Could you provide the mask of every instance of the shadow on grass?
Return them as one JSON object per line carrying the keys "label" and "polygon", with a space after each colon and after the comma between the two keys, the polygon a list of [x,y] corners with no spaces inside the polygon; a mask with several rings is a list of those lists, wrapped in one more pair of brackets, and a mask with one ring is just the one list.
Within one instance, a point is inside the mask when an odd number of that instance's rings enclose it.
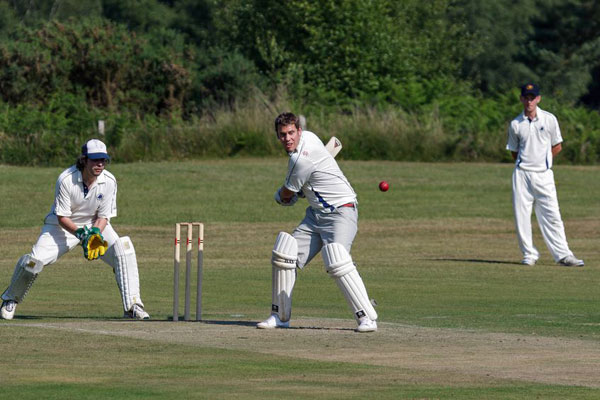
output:
{"label": "shadow on grass", "polygon": [[126,322],[137,321],[133,319],[114,316],[115,317],[99,316],[75,315],[76,316],[55,315],[46,314],[42,315],[15,315],[13,319],[16,320],[84,320],[107,321],[121,321]]}
{"label": "shadow on grass", "polygon": [[107,321],[134,321],[131,319],[126,319],[117,317],[95,316],[78,315],[74,316],[54,315],[45,314],[43,315],[24,315],[21,314],[13,316],[13,320],[18,320],[23,321],[30,320],[28,321],[49,320],[84,320]]}
{"label": "shadow on grass", "polygon": [[[188,321],[180,320],[176,322],[192,322],[208,324],[228,326],[233,326],[256,327],[257,321],[250,321],[228,320],[204,320],[198,321],[192,320]],[[304,326],[292,326],[284,329],[295,330],[314,330],[337,331],[355,331],[351,328],[330,327]],[[171,321],[173,319],[168,317],[167,321]]]}
{"label": "shadow on grass", "polygon": [[13,320],[39,320],[49,318],[45,316],[41,316],[23,315],[14,315]]}
{"label": "shadow on grass", "polygon": [[[34,316],[30,315],[15,315],[14,320],[26,321],[51,320],[78,320],[117,322],[129,323],[134,322],[146,324],[156,323],[173,322],[171,317],[164,319],[137,320],[126,318],[99,316],[89,316],[81,315],[75,316],[53,315]],[[187,321],[180,319],[174,323],[197,323],[214,325],[250,327],[255,328],[258,321],[224,320],[200,320],[202,321],[191,320]],[[311,330],[334,331],[353,331],[356,330],[352,328],[336,327],[312,326],[292,326],[284,329],[295,330]]]}
{"label": "shadow on grass", "polygon": [[351,328],[331,327],[324,327],[307,326],[303,327],[291,327],[287,329],[309,330],[315,330],[334,331],[351,331],[353,332],[357,329]]}
{"label": "shadow on grass", "polygon": [[436,259],[430,259],[427,261],[443,261],[460,262],[483,263],[498,264],[519,265],[523,265],[519,262],[507,261],[494,260],[478,259],[464,259],[442,258],[438,258]]}

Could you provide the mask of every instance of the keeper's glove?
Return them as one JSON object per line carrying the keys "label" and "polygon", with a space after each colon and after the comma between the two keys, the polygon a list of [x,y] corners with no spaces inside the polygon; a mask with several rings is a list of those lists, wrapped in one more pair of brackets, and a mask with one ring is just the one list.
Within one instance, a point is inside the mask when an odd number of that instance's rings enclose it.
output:
{"label": "keeper's glove", "polygon": [[[95,227],[89,229],[85,228],[87,231],[81,242],[81,246],[83,247],[84,258],[85,258],[91,261],[96,259],[100,256],[104,255],[108,247],[108,243],[104,240],[99,228]],[[77,237],[77,231],[76,234]]]}
{"label": "keeper's glove", "polygon": [[77,229],[74,234],[80,241],[81,242],[87,237],[89,233],[89,229],[85,226],[81,228],[79,228]]}

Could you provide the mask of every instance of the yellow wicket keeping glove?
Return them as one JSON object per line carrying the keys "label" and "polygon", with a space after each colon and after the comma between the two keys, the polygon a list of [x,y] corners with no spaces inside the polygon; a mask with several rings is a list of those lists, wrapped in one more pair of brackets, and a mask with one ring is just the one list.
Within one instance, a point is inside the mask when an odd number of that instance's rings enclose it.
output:
{"label": "yellow wicket keeping glove", "polygon": [[104,255],[108,247],[108,243],[104,240],[101,234],[99,229],[96,227],[94,227],[89,230],[88,234],[84,237],[81,243],[84,251],[84,257],[90,260],[95,260],[100,256]]}
{"label": "yellow wicket keeping glove", "polygon": [[108,243],[103,238],[101,234],[93,234],[88,240],[87,246],[88,260],[95,260],[100,256],[104,255],[108,247]]}

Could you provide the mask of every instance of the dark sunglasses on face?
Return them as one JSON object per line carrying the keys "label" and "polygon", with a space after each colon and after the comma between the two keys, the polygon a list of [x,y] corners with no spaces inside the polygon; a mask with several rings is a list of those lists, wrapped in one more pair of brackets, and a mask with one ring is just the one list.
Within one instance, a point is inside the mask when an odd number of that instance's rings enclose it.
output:
{"label": "dark sunglasses on face", "polygon": [[101,159],[90,159],[91,162],[95,164],[99,164],[101,163],[105,165],[106,165],[110,162],[109,159],[103,158],[99,158]]}

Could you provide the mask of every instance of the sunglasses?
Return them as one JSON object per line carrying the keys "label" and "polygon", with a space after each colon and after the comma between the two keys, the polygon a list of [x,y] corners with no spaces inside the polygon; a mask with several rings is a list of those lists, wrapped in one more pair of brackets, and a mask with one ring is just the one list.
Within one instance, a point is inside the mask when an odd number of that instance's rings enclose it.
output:
{"label": "sunglasses", "polygon": [[101,163],[106,165],[109,164],[110,160],[105,158],[102,158],[98,159],[89,159],[92,163],[96,164],[100,164]]}

